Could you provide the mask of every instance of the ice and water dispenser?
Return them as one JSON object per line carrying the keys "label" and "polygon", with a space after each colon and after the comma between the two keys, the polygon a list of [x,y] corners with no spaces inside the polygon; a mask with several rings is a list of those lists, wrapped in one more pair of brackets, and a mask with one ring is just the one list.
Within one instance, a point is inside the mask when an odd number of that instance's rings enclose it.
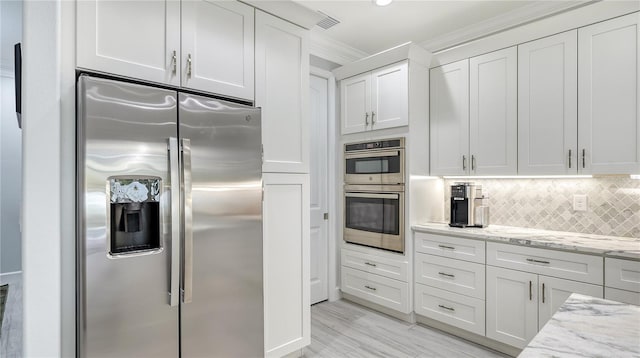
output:
{"label": "ice and water dispenser", "polygon": [[109,228],[108,244],[109,254],[113,256],[146,253],[160,250],[162,243],[161,236],[160,199],[161,179],[157,177],[147,177],[134,176],[130,177],[111,177],[108,181],[108,188],[110,200],[108,224]]}

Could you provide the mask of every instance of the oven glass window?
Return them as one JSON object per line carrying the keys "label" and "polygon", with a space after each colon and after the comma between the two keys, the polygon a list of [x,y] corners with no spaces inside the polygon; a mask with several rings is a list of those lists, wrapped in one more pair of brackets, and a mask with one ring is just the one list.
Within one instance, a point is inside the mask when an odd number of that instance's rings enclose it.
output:
{"label": "oven glass window", "polygon": [[400,155],[395,156],[374,157],[360,158],[351,158],[346,160],[346,174],[375,174],[400,173]]}
{"label": "oven glass window", "polygon": [[346,227],[353,229],[384,234],[399,235],[399,199],[373,198],[346,197]]}

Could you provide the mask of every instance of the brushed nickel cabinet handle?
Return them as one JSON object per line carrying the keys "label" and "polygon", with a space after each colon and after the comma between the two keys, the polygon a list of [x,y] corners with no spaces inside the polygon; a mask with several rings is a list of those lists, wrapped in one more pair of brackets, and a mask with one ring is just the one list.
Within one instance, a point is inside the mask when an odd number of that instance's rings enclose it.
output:
{"label": "brushed nickel cabinet handle", "polygon": [[471,158],[471,168],[474,172],[476,169],[476,162],[475,155],[472,155]]}
{"label": "brushed nickel cabinet handle", "polygon": [[586,149],[583,148],[582,151],[582,168],[585,168],[586,166],[586,158],[585,160],[586,154]]}
{"label": "brushed nickel cabinet handle", "polygon": [[172,72],[175,76],[177,69],[177,54],[176,50],[173,50],[172,53]]}
{"label": "brushed nickel cabinet handle", "polygon": [[439,275],[448,277],[455,278],[455,275],[442,272],[438,272]]}
{"label": "brushed nickel cabinet handle", "polygon": [[463,169],[463,171],[466,170],[466,157],[464,154],[462,157]]}
{"label": "brushed nickel cabinet handle", "polygon": [[438,307],[451,311],[455,311],[455,309],[451,307],[449,307],[442,305],[439,304]]}
{"label": "brushed nickel cabinet handle", "polygon": [[532,299],[532,281],[529,281],[529,290],[530,302]]}
{"label": "brushed nickel cabinet handle", "polygon": [[371,123],[372,125],[375,124],[375,112],[372,111],[371,114]]}
{"label": "brushed nickel cabinet handle", "polygon": [[542,303],[545,303],[545,285],[543,282],[542,287]]}
{"label": "brushed nickel cabinet handle", "polygon": [[187,76],[190,77],[191,77],[192,71],[192,59],[191,54],[188,54],[187,61]]}
{"label": "brushed nickel cabinet handle", "polygon": [[572,166],[572,151],[570,148],[568,151],[568,167],[571,168]]}
{"label": "brushed nickel cabinet handle", "polygon": [[447,249],[455,250],[455,247],[443,245],[438,245],[440,248]]}
{"label": "brushed nickel cabinet handle", "polygon": [[377,265],[373,263],[367,262],[365,262],[365,265],[368,265],[373,267],[377,267]]}
{"label": "brushed nickel cabinet handle", "polygon": [[378,290],[376,288],[366,285],[364,287],[370,290],[374,291]]}
{"label": "brushed nickel cabinet handle", "polygon": [[539,263],[546,264],[550,264],[550,262],[549,261],[533,259],[529,258],[525,259],[529,262]]}

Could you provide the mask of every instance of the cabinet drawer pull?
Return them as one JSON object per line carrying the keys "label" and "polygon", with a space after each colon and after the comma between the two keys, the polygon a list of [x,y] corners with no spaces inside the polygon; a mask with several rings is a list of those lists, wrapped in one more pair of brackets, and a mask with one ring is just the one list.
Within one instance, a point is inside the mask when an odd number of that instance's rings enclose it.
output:
{"label": "cabinet drawer pull", "polygon": [[455,250],[455,247],[443,245],[438,245],[440,248],[447,249]]}
{"label": "cabinet drawer pull", "polygon": [[373,267],[377,267],[377,265],[373,263],[367,262],[365,262],[365,265],[368,265]]}
{"label": "cabinet drawer pull", "polygon": [[569,149],[568,154],[568,167],[571,168],[572,166],[572,151],[573,150]]}
{"label": "cabinet drawer pull", "polygon": [[532,299],[532,281],[529,281],[529,290],[530,302]]}
{"label": "cabinet drawer pull", "polygon": [[455,309],[451,307],[449,307],[442,305],[438,305],[438,307],[451,311],[455,311]]}
{"label": "cabinet drawer pull", "polygon": [[549,261],[539,260],[529,258],[525,259],[529,262],[539,263],[546,264],[550,264],[550,262]]}
{"label": "cabinet drawer pull", "polygon": [[366,285],[364,287],[370,290],[374,291],[378,290],[376,288]]}
{"label": "cabinet drawer pull", "polygon": [[545,303],[545,285],[543,282],[542,287],[542,303]]}
{"label": "cabinet drawer pull", "polygon": [[586,150],[584,149],[582,149],[582,168],[585,168],[586,164],[586,158],[585,160],[586,154]]}
{"label": "cabinet drawer pull", "polygon": [[444,276],[448,277],[455,278],[455,275],[442,272],[438,272],[438,274]]}

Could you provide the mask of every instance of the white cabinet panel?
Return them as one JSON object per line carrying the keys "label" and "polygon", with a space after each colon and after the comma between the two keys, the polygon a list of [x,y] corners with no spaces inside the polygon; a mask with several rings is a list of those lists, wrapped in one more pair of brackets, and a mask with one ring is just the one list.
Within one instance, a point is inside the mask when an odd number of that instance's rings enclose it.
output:
{"label": "white cabinet panel", "polygon": [[256,106],[262,107],[262,123],[264,154],[263,172],[282,172],[309,173],[309,130],[310,114],[308,110],[309,80],[308,31],[278,18],[256,10]]}
{"label": "white cabinet panel", "polygon": [[430,151],[431,175],[468,175],[469,171],[469,60],[460,61],[431,69],[430,74]]}
{"label": "white cabinet panel", "polygon": [[415,232],[415,250],[418,252],[468,261],[485,264],[485,240],[480,240],[466,239],[457,237],[434,234]]}
{"label": "white cabinet panel", "polygon": [[518,174],[532,175],[573,174],[577,173],[577,57],[577,29],[527,43],[518,46]]}
{"label": "white cabinet panel", "polygon": [[603,298],[603,288],[602,286],[544,276],[539,276],[539,291],[540,295],[539,300],[538,325],[540,330],[572,293],[577,293],[600,298]]}
{"label": "white cabinet panel", "polygon": [[408,125],[408,64],[405,60],[405,62],[388,66],[372,72],[371,77],[371,129],[381,129]]}
{"label": "white cabinet panel", "polygon": [[403,313],[409,313],[409,288],[407,283],[343,266],[341,275],[342,281],[341,290],[346,293],[356,296]]}
{"label": "white cabinet panel", "polygon": [[638,117],[640,96],[639,92],[640,74],[638,67],[640,55],[640,30],[637,13],[627,15],[578,29],[578,68],[579,88],[578,109],[579,119],[578,132],[580,172],[586,174],[640,174],[640,125]]}
{"label": "white cabinet panel", "polygon": [[419,314],[480,335],[485,335],[485,301],[480,299],[469,297],[416,283],[415,288],[415,312]]}
{"label": "white cabinet panel", "polygon": [[605,299],[611,300],[624,303],[634,304],[640,306],[640,292],[635,292],[617,289],[615,288],[605,287]]}
{"label": "white cabinet panel", "polygon": [[640,261],[605,258],[605,286],[615,288],[631,291],[640,292]]}
{"label": "white cabinet panel", "polygon": [[254,96],[254,9],[247,5],[234,1],[191,0],[182,2],[182,86],[186,87],[234,97],[252,100]]}
{"label": "white cabinet panel", "polygon": [[342,134],[356,133],[364,131],[368,129],[370,124],[370,116],[369,112],[371,97],[371,77],[369,73],[346,79],[341,81],[341,106]]}
{"label": "white cabinet panel", "polygon": [[488,266],[486,270],[487,289],[486,296],[486,337],[523,349],[536,334],[538,330],[538,298],[537,288],[538,276],[535,274]]}
{"label": "white cabinet panel", "polygon": [[[179,70],[180,66],[180,2],[176,0],[126,1],[110,0],[106,1],[89,0],[77,2],[76,13],[77,26],[76,31],[77,44],[76,53],[78,67],[126,76],[154,82],[176,85],[180,84]],[[173,55],[175,51],[175,63]]]}
{"label": "white cabinet panel", "polygon": [[471,174],[478,175],[517,175],[517,47],[512,47],[469,59],[470,86],[469,94],[470,110],[469,131],[471,162]]}
{"label": "white cabinet panel", "polygon": [[431,286],[472,297],[485,300],[485,265],[419,253],[415,253],[415,281],[422,284]]}
{"label": "white cabinet panel", "polygon": [[310,301],[309,282],[310,278],[309,255],[310,226],[309,209],[309,177],[305,174],[265,174],[263,177],[264,187],[263,218],[264,256],[265,348],[267,356],[280,357],[310,344]]}

